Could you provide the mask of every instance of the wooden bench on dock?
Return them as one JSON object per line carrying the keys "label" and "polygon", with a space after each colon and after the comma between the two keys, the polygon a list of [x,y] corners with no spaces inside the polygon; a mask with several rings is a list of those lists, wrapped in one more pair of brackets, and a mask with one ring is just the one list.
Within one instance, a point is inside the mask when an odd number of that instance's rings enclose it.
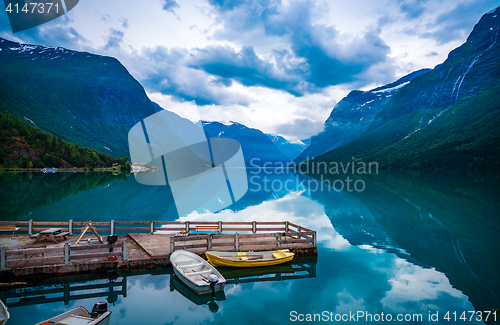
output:
{"label": "wooden bench on dock", "polygon": [[200,225],[195,227],[196,231],[198,235],[199,231],[216,231],[218,234],[219,230],[219,226],[217,225]]}
{"label": "wooden bench on dock", "polygon": [[3,232],[11,232],[12,230],[12,236],[14,236],[15,232],[21,228],[14,226],[16,225],[6,225],[4,226],[0,226],[0,231]]}
{"label": "wooden bench on dock", "polygon": [[62,232],[57,234],[56,234],[53,236],[59,238],[63,237],[65,241],[67,239],[66,236],[71,234],[68,232]]}

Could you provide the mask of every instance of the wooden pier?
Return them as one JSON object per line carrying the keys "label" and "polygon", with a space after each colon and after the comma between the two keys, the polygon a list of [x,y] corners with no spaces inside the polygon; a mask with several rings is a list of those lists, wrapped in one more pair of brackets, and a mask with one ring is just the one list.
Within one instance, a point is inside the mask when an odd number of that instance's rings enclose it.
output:
{"label": "wooden pier", "polygon": [[[93,226],[106,243],[106,235],[115,234],[119,237],[115,244],[101,244],[93,234],[79,236],[89,222],[39,222],[31,221],[0,221],[0,226],[17,228],[15,232],[6,234],[0,236],[0,269],[12,271],[18,279],[28,279],[34,276],[47,277],[56,275],[104,272],[116,270],[141,269],[155,267],[162,267],[168,264],[170,255],[174,250],[185,249],[203,256],[206,250],[233,251],[253,251],[279,249],[288,249],[298,256],[317,256],[317,235],[314,231],[287,221],[283,222],[242,222],[202,221],[170,222],[148,221],[126,221],[92,222]],[[56,243],[48,240],[41,240],[35,245],[36,232],[45,231],[48,228],[56,228],[67,235],[67,239],[57,238]],[[81,240],[79,244],[75,245],[78,236]]]}

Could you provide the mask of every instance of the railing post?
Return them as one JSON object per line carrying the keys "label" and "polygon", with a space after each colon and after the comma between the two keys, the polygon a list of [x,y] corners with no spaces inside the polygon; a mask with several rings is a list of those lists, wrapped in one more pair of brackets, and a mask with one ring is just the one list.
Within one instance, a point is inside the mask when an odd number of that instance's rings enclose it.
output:
{"label": "railing post", "polygon": [[222,232],[222,221],[218,221],[218,234],[221,234]]}
{"label": "railing post", "polygon": [[66,265],[69,264],[69,243],[65,243],[64,249],[64,253],[65,263]]}
{"label": "railing post", "polygon": [[28,234],[31,236],[33,233],[33,221],[31,218],[29,221],[28,232]]}
{"label": "railing post", "polygon": [[209,251],[212,250],[212,238],[211,234],[208,234],[207,237],[207,248]]}
{"label": "railing post", "polygon": [[301,231],[302,227],[300,226],[298,226],[298,238],[296,239],[301,239],[302,235],[301,236]]}
{"label": "railing post", "polygon": [[235,244],[235,251],[239,251],[239,236],[237,232],[235,234],[235,240],[234,238]]}
{"label": "railing post", "polygon": [[288,234],[289,230],[289,221],[285,221],[285,232],[287,232]]}
{"label": "railing post", "polygon": [[185,230],[188,234],[190,230],[189,229],[189,221],[186,221],[185,224]]}
{"label": "railing post", "polygon": [[170,240],[170,251],[171,255],[173,253],[175,249],[174,240],[175,237],[171,237]]}
{"label": "railing post", "polygon": [[68,231],[70,235],[73,235],[73,221],[71,218],[68,222]]}
{"label": "railing post", "polygon": [[122,249],[123,257],[122,255],[123,260],[128,260],[128,256],[126,246],[126,241],[122,241]]}
{"label": "railing post", "polygon": [[113,236],[115,232],[115,225],[114,220],[111,220],[110,223],[110,234]]}
{"label": "railing post", "polygon": [[5,270],[6,268],[6,249],[5,247],[1,247],[0,250],[0,268],[1,270]]}
{"label": "railing post", "polygon": [[318,232],[314,231],[313,236],[313,245],[317,246],[315,245],[317,245],[317,233]]}
{"label": "railing post", "polygon": [[154,221],[150,221],[150,233],[153,234],[154,232]]}
{"label": "railing post", "polygon": [[252,224],[252,233],[255,234],[256,232],[256,221],[253,221]]}

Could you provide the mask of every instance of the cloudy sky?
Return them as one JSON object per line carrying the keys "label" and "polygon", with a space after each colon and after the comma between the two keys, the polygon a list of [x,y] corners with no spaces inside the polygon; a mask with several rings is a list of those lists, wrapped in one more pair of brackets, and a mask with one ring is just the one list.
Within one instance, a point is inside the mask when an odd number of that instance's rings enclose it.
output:
{"label": "cloudy sky", "polygon": [[151,99],[162,106],[188,118],[195,118],[174,106],[179,102],[194,101],[205,120],[231,120],[294,140],[307,138],[320,132],[334,105],[353,89],[367,90],[393,81],[417,69],[430,68],[444,61],[451,50],[461,45],[482,15],[500,5],[500,0],[423,0],[352,0],[348,1],[322,0],[155,0],[141,1],[119,0],[81,0],[77,6],[66,15],[44,25],[13,34],[5,12],[0,13],[0,36],[13,41],[50,46],[59,46],[118,58],[135,78],[140,81]]}

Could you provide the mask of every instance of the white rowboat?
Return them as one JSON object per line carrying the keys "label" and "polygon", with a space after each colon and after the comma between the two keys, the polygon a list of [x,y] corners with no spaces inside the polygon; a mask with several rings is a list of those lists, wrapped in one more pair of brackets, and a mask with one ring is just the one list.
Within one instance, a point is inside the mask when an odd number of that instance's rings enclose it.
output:
{"label": "white rowboat", "polygon": [[226,279],[210,264],[201,257],[193,253],[184,250],[174,251],[170,257],[170,261],[178,278],[190,288],[199,294],[212,292],[212,288],[210,284],[210,279],[217,280],[213,285],[215,291],[223,290],[226,282]]}
{"label": "white rowboat", "polygon": [[107,310],[107,303],[97,303],[94,307],[92,313],[89,313],[85,307],[79,306],[57,316],[51,318],[36,325],[109,325],[111,312]]}

